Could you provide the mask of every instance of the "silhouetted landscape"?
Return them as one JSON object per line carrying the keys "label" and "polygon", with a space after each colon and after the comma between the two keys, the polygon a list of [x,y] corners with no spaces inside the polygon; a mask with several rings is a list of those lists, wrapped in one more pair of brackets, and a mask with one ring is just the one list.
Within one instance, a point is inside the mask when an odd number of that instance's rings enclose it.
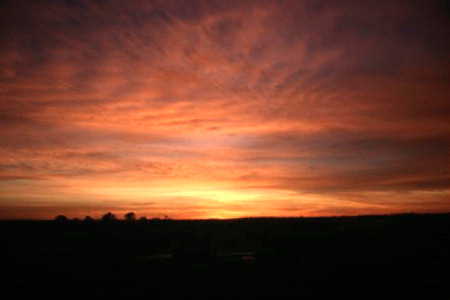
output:
{"label": "silhouetted landscape", "polygon": [[50,221],[1,221],[2,272],[7,275],[6,288],[18,296],[56,295],[63,296],[111,296],[148,297],[152,299],[175,299],[192,298],[227,299],[295,296],[342,295],[393,296],[418,295],[427,296],[445,291],[448,287],[448,269],[450,265],[450,214],[412,214],[372,216],[312,218],[255,218],[224,220],[179,220],[138,218],[132,212],[119,221],[113,214],[106,214],[99,221],[92,218],[71,220],[61,215]]}

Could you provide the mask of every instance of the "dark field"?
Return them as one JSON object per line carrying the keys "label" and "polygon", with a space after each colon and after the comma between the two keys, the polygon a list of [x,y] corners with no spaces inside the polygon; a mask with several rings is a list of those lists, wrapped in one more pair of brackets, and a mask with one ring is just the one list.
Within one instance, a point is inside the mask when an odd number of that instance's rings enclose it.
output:
{"label": "dark field", "polygon": [[309,296],[356,296],[363,299],[368,297],[415,296],[431,298],[444,292],[448,300],[450,256],[450,214],[438,214],[422,215],[409,214],[405,215],[329,218],[255,219],[191,221],[166,220],[142,222],[126,222],[122,221],[104,222],[0,221],[2,272],[5,276],[3,292],[13,292],[14,299],[22,295],[30,297],[47,296],[99,297],[103,296],[144,297],[151,299],[207,299],[298,298]]}

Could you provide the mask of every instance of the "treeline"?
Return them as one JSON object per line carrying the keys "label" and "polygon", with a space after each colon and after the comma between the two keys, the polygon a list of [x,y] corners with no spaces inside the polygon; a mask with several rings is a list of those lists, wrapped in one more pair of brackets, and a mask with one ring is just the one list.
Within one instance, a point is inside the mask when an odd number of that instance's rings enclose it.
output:
{"label": "treeline", "polygon": [[141,223],[145,223],[153,221],[169,220],[169,216],[164,216],[164,219],[158,218],[149,218],[142,216],[138,218],[134,212],[128,212],[123,215],[123,219],[119,219],[116,215],[110,212],[108,212],[101,216],[98,220],[90,216],[86,216],[84,219],[74,218],[71,219],[64,215],[57,215],[54,219],[55,222],[60,223],[67,223],[72,222],[79,223],[77,222],[89,223],[102,222],[106,223],[117,222],[126,222],[133,223],[137,222]]}

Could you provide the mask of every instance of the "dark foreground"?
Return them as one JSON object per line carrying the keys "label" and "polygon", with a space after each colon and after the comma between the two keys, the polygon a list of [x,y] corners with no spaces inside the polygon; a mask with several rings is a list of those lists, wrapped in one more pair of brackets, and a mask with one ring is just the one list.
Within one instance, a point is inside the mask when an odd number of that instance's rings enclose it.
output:
{"label": "dark foreground", "polygon": [[88,222],[20,221],[0,222],[1,262],[4,275],[2,293],[13,292],[14,299],[24,296],[93,297],[111,296],[132,297],[146,297],[150,299],[210,299],[297,298],[323,296],[355,296],[362,299],[374,296],[411,296],[428,297],[449,295],[450,249],[450,214],[418,215],[352,217],[338,218],[248,219],[221,221],[150,221],[145,223],[135,222]]}

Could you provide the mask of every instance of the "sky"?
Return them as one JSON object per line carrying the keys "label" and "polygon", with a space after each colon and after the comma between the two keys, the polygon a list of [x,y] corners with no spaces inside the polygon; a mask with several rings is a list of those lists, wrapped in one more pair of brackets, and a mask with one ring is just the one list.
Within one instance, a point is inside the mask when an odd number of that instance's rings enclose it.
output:
{"label": "sky", "polygon": [[138,1],[13,0],[0,3],[0,219],[49,219],[61,213],[70,217],[100,216],[109,211],[121,216],[129,210],[146,217],[168,216],[177,219],[276,216],[321,216],[439,212],[450,212],[450,7],[446,1],[419,0],[265,1],[174,0]]}

